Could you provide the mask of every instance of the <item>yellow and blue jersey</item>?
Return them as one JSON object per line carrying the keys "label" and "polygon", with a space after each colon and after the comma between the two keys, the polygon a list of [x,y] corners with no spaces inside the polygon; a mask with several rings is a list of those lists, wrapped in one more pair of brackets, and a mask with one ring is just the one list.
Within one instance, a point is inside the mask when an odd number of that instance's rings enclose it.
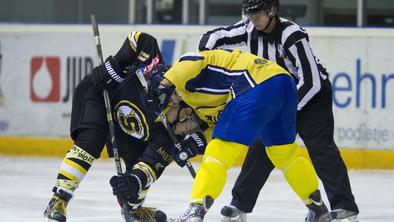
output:
{"label": "yellow and blue jersey", "polygon": [[184,101],[195,109],[200,118],[213,127],[217,121],[219,116],[227,103],[231,100],[239,96],[248,90],[265,81],[275,76],[284,74],[289,75],[287,71],[271,61],[248,53],[243,53],[238,50],[229,51],[225,50],[212,50],[185,54],[175,63],[171,69],[166,72],[165,77],[176,86],[178,92],[181,94]]}

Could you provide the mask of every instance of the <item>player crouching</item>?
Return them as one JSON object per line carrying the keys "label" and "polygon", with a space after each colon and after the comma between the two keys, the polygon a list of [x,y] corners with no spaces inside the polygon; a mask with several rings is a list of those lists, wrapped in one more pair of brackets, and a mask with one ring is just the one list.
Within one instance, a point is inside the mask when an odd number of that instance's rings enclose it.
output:
{"label": "player crouching", "polygon": [[[181,101],[181,98],[174,93],[174,89],[160,89],[160,84],[155,84],[163,79],[163,74],[168,68],[164,64],[160,64],[147,74],[149,91],[144,90],[137,77],[133,76],[126,77],[124,81],[109,93],[114,110],[116,123],[115,131],[119,149],[119,156],[125,161],[126,169],[125,174],[113,176],[110,181],[113,190],[113,194],[117,196],[122,209],[122,213],[125,217],[126,222],[167,222],[166,214],[158,209],[142,206],[149,188],[162,174],[165,168],[174,160],[181,166],[186,164],[187,159],[204,152],[207,143],[202,132],[205,128],[204,124],[187,104]],[[66,155],[63,161],[56,184],[53,190],[54,194],[43,214],[47,221],[66,222],[66,207],[90,166],[99,156],[93,155],[86,151],[89,147],[83,150],[76,143]],[[164,125],[159,120],[157,115],[164,112],[170,126],[179,141],[175,145]],[[80,136],[88,136],[84,139],[92,139],[92,134],[83,135],[84,131],[80,131]],[[123,209],[126,204],[127,214]],[[76,93],[80,92],[76,88]]]}

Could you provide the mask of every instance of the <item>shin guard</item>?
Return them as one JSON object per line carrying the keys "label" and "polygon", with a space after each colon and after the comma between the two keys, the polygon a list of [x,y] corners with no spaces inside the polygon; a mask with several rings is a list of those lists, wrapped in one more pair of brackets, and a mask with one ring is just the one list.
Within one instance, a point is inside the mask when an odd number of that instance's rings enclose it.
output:
{"label": "shin guard", "polygon": [[227,170],[232,167],[232,166],[242,150],[247,148],[247,146],[240,144],[230,142],[215,138],[209,143],[207,147],[201,164],[193,185],[191,197],[191,203],[197,203],[202,204],[205,197],[209,196],[215,199],[219,196],[226,182]]}
{"label": "shin guard", "polygon": [[288,183],[299,197],[306,203],[304,204],[310,204],[309,195],[316,191],[318,187],[318,183],[317,179],[316,174],[312,165],[306,158],[302,157],[299,151],[297,144],[293,143],[292,144],[282,145],[267,147],[267,154],[275,166],[282,171]]}
{"label": "shin guard", "polygon": [[55,188],[60,188],[69,191],[73,192],[79,185],[79,184],[84,178],[95,159],[94,157],[78,146],[74,145],[68,152],[65,157],[60,167],[55,186]]}

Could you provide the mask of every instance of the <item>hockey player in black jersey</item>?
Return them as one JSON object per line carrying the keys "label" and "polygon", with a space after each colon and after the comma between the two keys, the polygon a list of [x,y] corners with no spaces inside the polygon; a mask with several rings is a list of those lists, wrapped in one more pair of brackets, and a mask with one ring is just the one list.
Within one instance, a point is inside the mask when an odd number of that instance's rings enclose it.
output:
{"label": "hockey player in black jersey", "polygon": [[[297,82],[298,96],[297,131],[306,146],[316,171],[324,186],[332,210],[331,214],[334,219],[342,219],[346,218],[355,220],[359,211],[353,195],[351,189],[347,170],[333,137],[334,129],[334,119],[332,109],[332,90],[330,81],[326,70],[315,56],[310,46],[307,32],[301,27],[293,22],[278,16],[279,6],[279,0],[242,0],[242,9],[245,19],[232,26],[218,28],[207,32],[201,37],[199,44],[199,50],[205,50],[221,48],[230,48],[242,46],[247,46],[251,53],[273,61],[291,73]],[[256,141],[254,148],[249,149],[240,174],[232,191],[233,197],[231,204],[222,208],[223,221],[246,221],[246,213],[252,212],[260,191],[273,168],[272,164],[263,148],[264,141]],[[307,216],[307,221],[317,221],[322,212],[328,211],[324,206],[308,205],[310,210]],[[317,201],[321,199],[320,194],[316,194]]]}
{"label": "hockey player in black jersey", "polygon": [[[173,159],[180,165],[185,165],[185,160],[178,158],[179,150],[174,148],[174,144],[163,125],[158,119],[158,114],[164,111],[174,132],[180,139],[177,146],[187,153],[189,157],[193,156],[204,151],[206,142],[201,132],[201,123],[191,108],[181,101],[172,88],[168,88],[164,90],[146,91],[134,72],[149,73],[148,84],[156,84],[162,79],[162,75],[169,67],[163,64],[162,57],[156,39],[149,34],[138,32],[132,32],[128,36],[121,48],[115,56],[111,56],[106,59],[104,64],[97,67],[79,83],[74,92],[72,110],[70,134],[74,144],[67,153],[58,172],[57,179],[53,190],[54,194],[44,213],[44,217],[49,221],[66,222],[66,208],[75,191],[96,159],[98,159],[107,141],[108,135],[108,125],[104,101],[102,94],[103,89],[108,90],[115,119],[115,133],[120,157],[125,161],[126,171],[122,176],[113,176],[110,181],[114,195],[118,196],[121,204],[126,204],[132,221],[166,221],[165,213],[154,208],[142,207],[143,202],[151,184],[155,182],[161,175],[166,166],[170,164]],[[107,149],[111,151],[111,144],[107,144]],[[155,67],[156,73],[149,72]]]}

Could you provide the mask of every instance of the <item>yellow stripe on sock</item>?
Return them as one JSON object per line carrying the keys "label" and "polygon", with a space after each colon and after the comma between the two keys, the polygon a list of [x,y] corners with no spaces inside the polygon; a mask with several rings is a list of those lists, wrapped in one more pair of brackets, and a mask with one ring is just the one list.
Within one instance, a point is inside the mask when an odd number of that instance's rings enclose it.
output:
{"label": "yellow stripe on sock", "polygon": [[74,168],[75,168],[79,171],[84,175],[86,175],[87,171],[88,170],[86,170],[81,166],[73,161],[68,159],[65,159],[64,162],[73,167]]}
{"label": "yellow stripe on sock", "polygon": [[59,170],[59,174],[61,174],[74,181],[80,182],[80,179],[71,174],[66,171],[62,170]]}
{"label": "yellow stripe on sock", "polygon": [[146,175],[147,179],[147,185],[145,186],[149,186],[158,179],[157,178],[155,171],[147,164],[143,162],[139,162],[133,166],[133,170],[137,169],[141,171]]}

